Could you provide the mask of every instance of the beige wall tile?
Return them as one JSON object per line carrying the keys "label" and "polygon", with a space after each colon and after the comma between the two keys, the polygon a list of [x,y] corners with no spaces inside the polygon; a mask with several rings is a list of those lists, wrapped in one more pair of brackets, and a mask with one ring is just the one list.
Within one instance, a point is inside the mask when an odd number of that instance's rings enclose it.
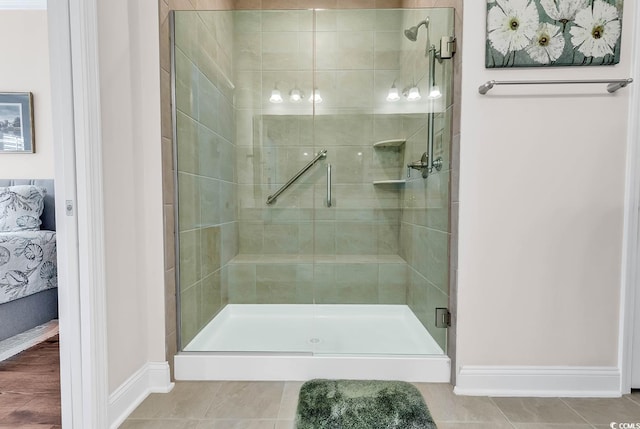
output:
{"label": "beige wall tile", "polygon": [[218,271],[206,277],[202,281],[202,288],[201,317],[200,324],[203,326],[212,320],[223,307],[222,303],[221,280],[221,271]]}
{"label": "beige wall tile", "polygon": [[163,188],[163,203],[173,205],[175,200],[174,176],[173,163],[173,144],[171,139],[163,138],[162,141],[162,158],[163,168],[162,172]]}
{"label": "beige wall tile", "polygon": [[402,7],[403,0],[375,0],[375,7],[378,8],[398,8]]}
{"label": "beige wall tile", "polygon": [[377,235],[375,229],[375,224],[368,222],[336,222],[336,254],[341,255],[358,255],[371,254],[377,251]]}
{"label": "beige wall tile", "polygon": [[234,222],[230,223],[222,224],[222,264],[225,265],[234,257],[238,254],[238,248],[239,244],[238,235],[238,222]]}
{"label": "beige wall tile", "polygon": [[337,9],[368,9],[375,8],[375,0],[337,0]]}
{"label": "beige wall tile", "polygon": [[197,334],[201,328],[201,305],[202,293],[201,282],[199,282],[180,293],[181,314],[180,312],[181,322],[181,339],[183,347],[187,345]]}
{"label": "beige wall tile", "polygon": [[195,9],[200,10],[232,10],[234,7],[234,1],[232,0],[192,0],[193,3],[195,1]]}
{"label": "beige wall tile", "polygon": [[239,250],[241,254],[261,254],[263,251],[263,222],[239,222]]}
{"label": "beige wall tile", "polygon": [[235,0],[234,3],[234,10],[256,9],[263,9],[262,0]]}
{"label": "beige wall tile", "polygon": [[185,173],[178,173],[179,195],[179,227],[180,231],[190,230],[197,227],[201,223],[200,210],[200,180],[195,176]]}
{"label": "beige wall tile", "polygon": [[255,264],[231,264],[227,266],[228,280],[228,295],[229,303],[236,304],[256,303],[256,268]]}
{"label": "beige wall tile", "polygon": [[343,70],[355,69],[362,70],[370,70],[374,68],[374,33],[371,31],[342,31],[337,33],[336,65]]}
{"label": "beige wall tile", "polygon": [[262,63],[262,54],[263,50],[262,39],[262,33],[256,32],[237,32],[234,36],[235,51],[234,60],[234,66],[236,71],[260,71]]}
{"label": "beige wall tile", "polygon": [[191,287],[201,279],[201,230],[193,230],[180,233],[180,289],[183,291]]}
{"label": "beige wall tile", "polygon": [[198,142],[198,124],[188,116],[178,111],[178,118],[177,132],[178,142],[177,140],[178,171],[183,173],[200,174],[200,158]]}
{"label": "beige wall tile", "polygon": [[164,259],[165,269],[168,270],[175,268],[175,219],[174,206],[166,203],[163,207],[164,211]]}
{"label": "beige wall tile", "polygon": [[194,63],[180,50],[176,48],[176,105],[178,110],[194,119],[198,120],[198,77],[199,73]]}
{"label": "beige wall tile", "polygon": [[191,0],[168,0],[168,5],[171,10],[193,10],[194,6]]}
{"label": "beige wall tile", "polygon": [[177,323],[176,314],[177,310],[176,299],[176,286],[175,269],[171,269],[165,272],[165,332],[171,333],[176,331]]}
{"label": "beige wall tile", "polygon": [[406,264],[378,264],[378,295],[380,304],[407,304],[407,287],[408,273]]}
{"label": "beige wall tile", "polygon": [[209,276],[220,269],[221,265],[221,230],[219,226],[214,227],[204,228],[201,233],[201,254],[202,262],[201,269],[203,278]]}

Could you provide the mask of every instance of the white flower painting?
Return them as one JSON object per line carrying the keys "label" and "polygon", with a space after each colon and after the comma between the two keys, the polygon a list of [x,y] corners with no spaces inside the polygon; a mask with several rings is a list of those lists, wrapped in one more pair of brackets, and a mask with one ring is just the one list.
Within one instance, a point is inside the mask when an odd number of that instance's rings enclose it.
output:
{"label": "white flower painting", "polygon": [[565,40],[562,34],[561,27],[547,23],[541,23],[534,38],[532,39],[530,44],[526,47],[526,51],[534,62],[546,65],[558,60],[565,48]]}
{"label": "white flower painting", "polygon": [[623,0],[487,0],[487,25],[486,64],[487,68],[504,67],[563,66],[609,65],[618,63],[620,59],[620,47]]}
{"label": "white flower painting", "polygon": [[534,36],[539,23],[539,16],[535,5],[529,0],[496,0],[498,7],[491,7],[488,14],[488,36],[491,43],[494,48],[503,55],[513,51],[520,50],[529,45],[530,41]]}
{"label": "white flower painting", "polygon": [[589,2],[588,0],[539,0],[546,14],[552,19],[561,23],[566,26],[567,23],[574,20],[577,12],[583,10],[588,6]]}
{"label": "white flower painting", "polygon": [[615,47],[621,34],[621,26],[617,9],[613,6],[601,0],[595,0],[592,9],[587,8],[582,10],[576,15],[575,22],[575,26],[571,28],[571,42],[580,52],[589,57],[603,57],[607,55],[613,55]]}

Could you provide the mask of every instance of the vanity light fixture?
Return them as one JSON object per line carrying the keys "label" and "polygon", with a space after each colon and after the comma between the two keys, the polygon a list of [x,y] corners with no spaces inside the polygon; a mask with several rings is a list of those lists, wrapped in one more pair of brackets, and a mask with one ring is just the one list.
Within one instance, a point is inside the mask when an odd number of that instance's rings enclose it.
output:
{"label": "vanity light fixture", "polygon": [[389,90],[386,100],[390,102],[394,102],[399,100],[400,98],[399,92],[394,81],[390,89]]}
{"label": "vanity light fixture", "polygon": [[323,100],[317,88],[315,88],[309,98],[309,102],[312,103],[317,104],[322,102]]}
{"label": "vanity light fixture", "polygon": [[403,95],[407,98],[408,101],[417,101],[421,99],[422,98],[418,87],[414,83],[414,85],[408,88],[403,91]]}
{"label": "vanity light fixture", "polygon": [[430,91],[428,97],[430,99],[437,99],[443,96],[438,85],[434,84],[433,84],[430,89]]}
{"label": "vanity light fixture", "polygon": [[295,88],[291,90],[289,94],[289,98],[290,102],[294,103],[298,103],[299,102],[304,98],[304,94],[296,87]]}
{"label": "vanity light fixture", "polygon": [[271,103],[278,104],[283,102],[283,99],[280,90],[277,89],[277,87],[273,87],[275,88],[271,91],[271,95],[269,100]]}

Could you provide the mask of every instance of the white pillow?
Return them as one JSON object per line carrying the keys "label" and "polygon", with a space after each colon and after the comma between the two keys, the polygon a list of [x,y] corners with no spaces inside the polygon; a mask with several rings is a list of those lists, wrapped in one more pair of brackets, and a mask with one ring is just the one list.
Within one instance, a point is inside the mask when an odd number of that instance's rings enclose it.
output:
{"label": "white pillow", "polygon": [[5,232],[16,231],[39,230],[42,222],[40,218],[44,208],[44,197],[47,189],[38,186],[30,185],[16,185],[18,186],[0,187],[0,231]]}

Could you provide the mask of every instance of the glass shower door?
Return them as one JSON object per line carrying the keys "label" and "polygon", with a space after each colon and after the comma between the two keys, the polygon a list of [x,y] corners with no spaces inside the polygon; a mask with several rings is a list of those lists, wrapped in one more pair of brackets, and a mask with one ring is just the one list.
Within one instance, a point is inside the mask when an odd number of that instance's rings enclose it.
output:
{"label": "glass shower door", "polygon": [[[180,348],[185,351],[252,352],[379,355],[402,354],[442,354],[446,347],[446,329],[434,327],[435,308],[448,306],[449,166],[452,61],[436,61],[428,48],[443,36],[453,34],[453,9],[435,9],[176,11],[174,49],[176,171]],[[424,178],[418,170],[407,177],[406,165],[420,160],[430,144],[443,165]],[[326,154],[284,189],[303,167],[310,164],[325,149]],[[437,85],[443,96],[432,100],[426,97]],[[415,26],[415,35],[404,33]]]}
{"label": "glass shower door", "polygon": [[247,344],[242,351],[311,353],[312,322],[305,305],[312,305],[313,249],[313,189],[319,165],[313,166],[287,187],[292,178],[315,157],[312,128],[313,104],[308,101],[313,89],[313,10],[278,10],[274,11],[234,11],[234,56],[235,74],[238,84],[236,88],[236,128],[238,160],[239,236],[239,252],[229,268],[229,302],[247,310],[255,323],[252,344]]}
{"label": "glass shower door", "polygon": [[[446,347],[446,329],[435,328],[435,308],[448,306],[449,166],[452,61],[432,59],[428,54],[431,44],[439,43],[441,36],[453,35],[453,9],[315,10],[314,84],[320,99],[314,105],[314,150],[328,149],[327,163],[331,164],[331,205],[327,204],[327,186],[320,178],[315,185],[313,295],[315,305],[314,354],[416,355],[442,354]],[[417,170],[407,177],[407,164],[417,161],[427,152],[430,139],[434,142],[434,158],[442,159],[442,169],[433,171],[426,180]],[[413,41],[403,31],[427,20],[430,26],[419,28]],[[427,97],[437,85],[442,95],[433,99]]]}

